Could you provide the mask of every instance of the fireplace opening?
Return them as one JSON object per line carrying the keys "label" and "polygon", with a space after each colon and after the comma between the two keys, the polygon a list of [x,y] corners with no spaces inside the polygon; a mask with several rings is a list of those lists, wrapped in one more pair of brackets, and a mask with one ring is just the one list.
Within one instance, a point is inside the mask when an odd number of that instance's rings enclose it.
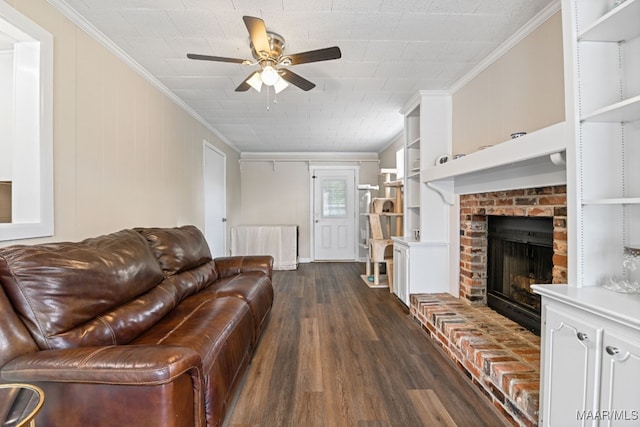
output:
{"label": "fireplace opening", "polygon": [[552,284],[553,274],[553,218],[505,216],[488,216],[487,262],[487,305],[493,309],[539,335],[541,326],[540,305],[540,297],[531,290],[531,284]]}

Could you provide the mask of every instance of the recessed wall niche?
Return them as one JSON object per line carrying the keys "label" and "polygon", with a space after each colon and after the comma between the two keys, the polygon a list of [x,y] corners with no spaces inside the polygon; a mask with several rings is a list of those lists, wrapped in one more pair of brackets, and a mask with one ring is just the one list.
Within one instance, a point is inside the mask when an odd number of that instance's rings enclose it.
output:
{"label": "recessed wall niche", "polygon": [[53,38],[48,32],[5,2],[0,1],[0,180],[5,188],[10,183],[9,215],[4,214],[8,204],[0,200],[0,241],[49,236],[53,235],[53,183],[52,128],[53,58]]}
{"label": "recessed wall niche", "polygon": [[11,206],[12,198],[12,183],[5,181],[0,181],[0,223],[12,223],[12,210]]}

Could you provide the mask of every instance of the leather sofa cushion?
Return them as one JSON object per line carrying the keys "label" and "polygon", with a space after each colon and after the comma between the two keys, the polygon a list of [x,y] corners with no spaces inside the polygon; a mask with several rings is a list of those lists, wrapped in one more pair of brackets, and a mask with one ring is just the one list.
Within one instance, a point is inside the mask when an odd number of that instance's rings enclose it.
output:
{"label": "leather sofa cushion", "polygon": [[228,399],[232,398],[232,392],[239,383],[241,373],[249,362],[253,338],[253,322],[248,306],[239,298],[227,297],[215,298],[210,294],[198,293],[186,299],[173,311],[131,344],[138,345],[178,346],[194,350],[201,355],[203,372],[207,373],[205,377],[205,412],[208,426],[219,425],[231,403]]}
{"label": "leather sofa cushion", "polygon": [[38,350],[37,346],[18,315],[14,312],[13,308],[4,291],[0,288],[0,367],[16,357],[26,353],[34,352]]}
{"label": "leather sofa cushion", "polygon": [[[11,302],[41,349],[67,348],[82,345],[111,345],[118,342],[118,330],[106,324],[100,316],[117,308],[156,287],[163,279],[162,271],[144,238],[134,230],[124,230],[112,234],[89,239],[76,243],[63,242],[31,246],[19,245],[0,250],[0,279]],[[127,319],[128,324],[119,332],[131,333],[131,324],[146,318],[142,315]]]}
{"label": "leather sofa cushion", "polygon": [[232,296],[244,300],[248,305],[252,315],[254,326],[254,345],[260,336],[265,325],[265,322],[271,310],[274,296],[273,289],[270,278],[261,271],[249,271],[233,276],[226,277],[219,280],[211,286],[202,292],[203,296],[209,293],[219,297]]}
{"label": "leather sofa cushion", "polygon": [[211,254],[207,243],[203,235],[197,227],[189,225],[187,226],[172,228],[137,228],[136,230],[146,238],[163,270],[166,276],[173,275],[194,268],[211,261]]}

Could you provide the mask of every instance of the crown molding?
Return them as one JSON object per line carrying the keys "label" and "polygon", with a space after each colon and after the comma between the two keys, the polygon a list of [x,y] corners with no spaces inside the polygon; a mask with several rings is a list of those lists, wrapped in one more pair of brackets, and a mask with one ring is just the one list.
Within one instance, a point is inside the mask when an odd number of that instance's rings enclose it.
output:
{"label": "crown molding", "polygon": [[401,144],[403,147],[404,143],[404,129],[397,134],[381,148],[378,152],[378,154],[380,154],[384,152],[396,144]]}
{"label": "crown molding", "polygon": [[223,135],[219,131],[213,127],[198,113],[137,62],[85,18],[63,0],[47,0],[50,4],[64,16],[93,38],[100,44],[131,68],[149,83],[182,109],[194,119],[214,134],[224,143],[238,153],[242,152]]}
{"label": "crown molding", "polygon": [[549,19],[556,13],[561,10],[560,0],[554,0],[542,10],[488,56],[479,63],[468,73],[450,87],[448,92],[452,95],[462,88],[487,68],[507,53],[507,52]]}
{"label": "crown molding", "polygon": [[240,157],[240,161],[257,161],[261,160],[272,161],[316,161],[329,162],[333,161],[338,162],[350,161],[354,162],[363,161],[379,161],[378,152],[243,152]]}

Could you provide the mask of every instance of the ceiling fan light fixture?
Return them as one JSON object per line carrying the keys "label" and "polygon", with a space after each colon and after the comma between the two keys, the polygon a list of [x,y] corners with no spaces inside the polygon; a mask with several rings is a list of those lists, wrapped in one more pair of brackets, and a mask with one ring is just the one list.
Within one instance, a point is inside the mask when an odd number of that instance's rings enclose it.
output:
{"label": "ceiling fan light fixture", "polygon": [[283,90],[289,86],[288,82],[285,81],[282,77],[278,75],[278,79],[276,81],[274,85],[274,89],[276,94],[280,93]]}
{"label": "ceiling fan light fixture", "polygon": [[277,71],[270,65],[266,65],[263,69],[261,74],[261,78],[262,82],[266,85],[271,86],[275,85],[278,80],[280,77]]}
{"label": "ceiling fan light fixture", "polygon": [[247,81],[247,85],[248,84],[258,92],[261,92],[261,88],[263,83],[260,73],[255,72]]}
{"label": "ceiling fan light fixture", "polygon": [[234,91],[239,92],[247,92],[251,87],[260,93],[262,85],[273,86],[276,93],[280,92],[290,84],[306,91],[313,89],[317,85],[290,71],[289,66],[337,59],[341,58],[342,54],[339,47],[335,46],[287,55],[284,55],[285,41],[281,35],[267,30],[264,22],[261,18],[249,16],[242,17],[249,34],[251,53],[255,61],[244,59],[187,53],[187,59],[202,60],[249,65],[259,65],[260,69],[255,71],[240,84]]}

